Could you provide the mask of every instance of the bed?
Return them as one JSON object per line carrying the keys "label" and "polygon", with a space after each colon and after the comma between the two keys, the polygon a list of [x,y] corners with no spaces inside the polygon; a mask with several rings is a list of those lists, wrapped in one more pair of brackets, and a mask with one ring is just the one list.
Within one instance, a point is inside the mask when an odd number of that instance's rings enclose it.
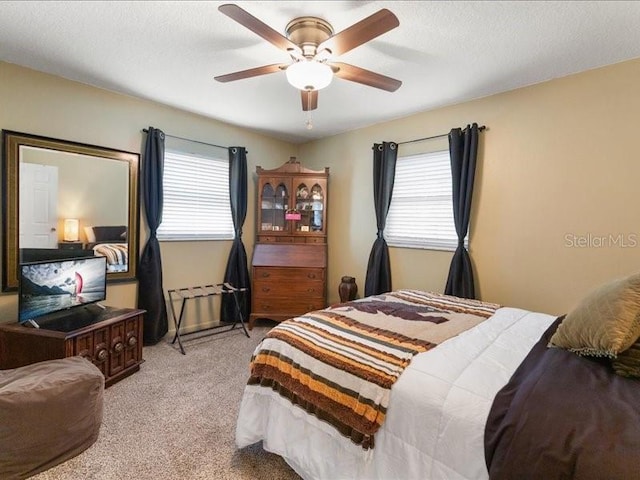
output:
{"label": "bed", "polygon": [[107,257],[107,272],[124,272],[128,270],[128,251],[127,230],[127,226],[89,226],[84,228],[88,242],[85,248],[93,251],[94,255]]}
{"label": "bed", "polygon": [[[623,479],[640,470],[640,381],[614,373],[611,356],[585,357],[568,348],[548,345],[566,318],[415,290],[401,290],[338,305],[288,320],[272,329],[253,353],[250,377],[242,398],[236,428],[236,443],[239,449],[261,441],[264,449],[280,455],[303,479],[421,479],[596,478]],[[370,381],[354,382],[349,371],[340,371],[340,366],[328,366],[327,358],[352,348],[347,337],[360,338],[363,331],[369,332],[363,344],[378,338],[386,355],[390,344],[406,354],[394,372],[385,363],[381,368],[394,377],[387,389],[372,389]],[[629,348],[640,335],[640,324],[631,318],[626,325],[631,330],[615,353]],[[336,343],[318,354],[309,350],[312,344],[322,345]],[[333,399],[334,404],[313,401],[319,392]],[[324,331],[340,330],[339,336],[329,339]],[[350,404],[348,415],[334,413]],[[634,301],[638,313],[640,294]],[[634,287],[640,292],[640,277]],[[368,421],[350,419],[362,416]],[[359,346],[354,355],[363,354]],[[349,331],[354,325],[362,330]],[[342,397],[348,391],[351,400]]]}

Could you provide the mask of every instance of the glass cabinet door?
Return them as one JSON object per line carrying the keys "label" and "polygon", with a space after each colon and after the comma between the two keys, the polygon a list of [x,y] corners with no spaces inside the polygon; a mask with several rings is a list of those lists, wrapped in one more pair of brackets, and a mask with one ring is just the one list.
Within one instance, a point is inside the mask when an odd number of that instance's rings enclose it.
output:
{"label": "glass cabinet door", "polygon": [[295,221],[294,228],[296,232],[324,232],[324,213],[325,197],[323,187],[317,183],[308,185],[305,183],[299,183],[295,189],[296,199],[295,209],[300,215],[300,219]]}
{"label": "glass cabinet door", "polygon": [[261,220],[260,231],[264,232],[285,231],[285,213],[288,208],[289,198],[287,188],[284,184],[280,183],[275,187],[270,183],[265,183],[262,189],[261,196]]}

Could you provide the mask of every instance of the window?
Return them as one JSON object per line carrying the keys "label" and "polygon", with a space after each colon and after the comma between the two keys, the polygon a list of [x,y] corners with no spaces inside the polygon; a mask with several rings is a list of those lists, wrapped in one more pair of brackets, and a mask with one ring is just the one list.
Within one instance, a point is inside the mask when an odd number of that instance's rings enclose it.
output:
{"label": "window", "polygon": [[399,157],[396,166],[393,194],[386,223],[385,238],[389,246],[443,250],[455,250],[458,243],[453,217],[451,172],[449,151],[439,151],[431,153]]}
{"label": "window", "polygon": [[164,161],[163,190],[164,197],[162,222],[157,233],[159,240],[225,240],[234,238],[233,222],[231,217],[229,193],[229,163],[227,158],[206,157],[189,153],[184,153],[166,150]]}

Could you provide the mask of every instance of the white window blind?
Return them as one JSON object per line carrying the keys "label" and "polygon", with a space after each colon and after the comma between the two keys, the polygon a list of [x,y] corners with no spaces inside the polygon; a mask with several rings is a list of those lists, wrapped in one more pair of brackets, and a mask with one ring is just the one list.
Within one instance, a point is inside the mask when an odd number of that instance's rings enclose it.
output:
{"label": "white window blind", "polygon": [[162,222],[157,230],[158,240],[218,240],[234,238],[233,222],[231,217],[229,193],[229,159],[208,157],[166,150],[164,160],[163,189],[164,197]]}
{"label": "white window blind", "polygon": [[390,246],[442,250],[455,250],[458,243],[453,217],[451,172],[449,151],[439,151],[431,153],[400,157],[397,159],[393,193],[384,233],[386,241]]}

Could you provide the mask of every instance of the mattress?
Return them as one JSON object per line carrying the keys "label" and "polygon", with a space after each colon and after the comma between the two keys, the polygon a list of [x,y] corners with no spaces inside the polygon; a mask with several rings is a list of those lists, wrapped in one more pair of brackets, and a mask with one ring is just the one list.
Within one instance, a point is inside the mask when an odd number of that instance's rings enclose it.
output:
{"label": "mattress", "polygon": [[243,394],[236,427],[236,445],[240,448],[262,441],[263,449],[280,455],[303,479],[444,479],[448,480],[488,478],[484,455],[484,428],[495,396],[556,317],[515,308],[500,308],[487,320],[425,352],[416,355],[393,386],[385,421],[376,435],[375,448],[364,450],[342,435],[330,425],[309,414],[272,390],[255,385],[247,385]]}

